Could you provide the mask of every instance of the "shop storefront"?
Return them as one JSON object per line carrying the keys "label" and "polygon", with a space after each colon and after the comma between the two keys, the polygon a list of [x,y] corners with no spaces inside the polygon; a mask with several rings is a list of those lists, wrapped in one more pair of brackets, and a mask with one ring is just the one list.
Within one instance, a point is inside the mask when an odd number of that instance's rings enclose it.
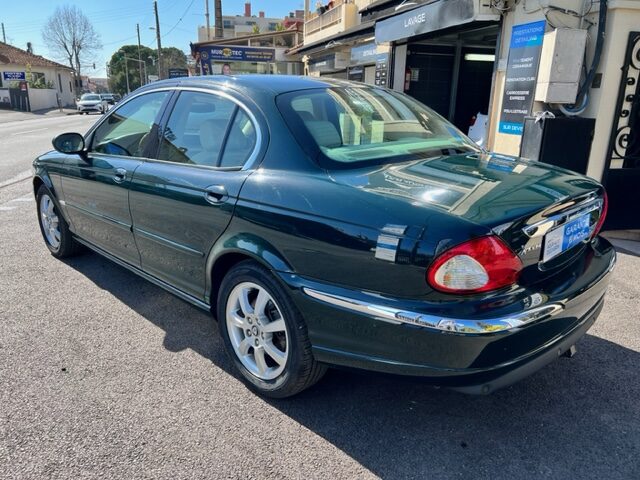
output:
{"label": "shop storefront", "polygon": [[377,47],[374,41],[351,47],[350,58],[350,65],[348,71],[348,76],[349,80],[362,82],[369,84],[375,84],[375,69],[377,54]]}
{"label": "shop storefront", "polygon": [[395,13],[398,6],[393,2],[384,3],[376,10],[371,8],[364,12],[368,17],[381,18],[375,26],[375,42],[380,45],[391,45],[393,62],[388,85],[399,91],[403,91],[429,106],[467,133],[478,118],[487,119],[491,97],[495,57],[499,33],[499,14],[481,10],[481,4],[472,0],[451,0],[427,3],[411,10]]}
{"label": "shop storefront", "polygon": [[310,75],[327,75],[388,87],[405,92],[433,108],[486,148],[502,154],[521,156],[581,171],[605,184],[609,193],[608,229],[640,228],[640,217],[632,206],[640,203],[640,17],[640,1],[606,0],[564,0],[561,7],[543,4],[533,7],[525,2],[486,2],[482,0],[380,0],[370,2],[356,0],[360,24],[295,49],[304,54]]}
{"label": "shop storefront", "polygon": [[492,150],[512,155],[519,155],[581,171],[605,184],[609,196],[609,209],[605,229],[640,229],[640,218],[635,207],[640,201],[640,55],[640,1],[596,1],[586,6],[579,0],[569,0],[563,4],[564,10],[547,8],[530,9],[518,4],[504,14],[492,107],[490,114],[489,145]]}
{"label": "shop storefront", "polygon": [[328,53],[308,59],[307,64],[308,74],[312,76],[320,76],[330,78],[343,79],[347,79],[348,54],[344,52],[337,52],[333,53]]}

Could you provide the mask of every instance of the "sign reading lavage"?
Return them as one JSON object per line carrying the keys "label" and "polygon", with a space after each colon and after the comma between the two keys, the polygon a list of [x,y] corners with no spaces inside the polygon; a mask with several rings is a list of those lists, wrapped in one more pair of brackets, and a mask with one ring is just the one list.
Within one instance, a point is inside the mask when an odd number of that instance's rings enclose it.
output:
{"label": "sign reading lavage", "polygon": [[376,43],[390,42],[415,36],[470,22],[475,19],[474,0],[440,0],[378,22],[375,27],[375,39]]}
{"label": "sign reading lavage", "polygon": [[540,56],[546,25],[546,20],[513,26],[505,80],[504,94],[503,98],[501,116],[499,124],[499,132],[505,134],[521,135],[523,130],[524,117],[530,114],[533,102]]}

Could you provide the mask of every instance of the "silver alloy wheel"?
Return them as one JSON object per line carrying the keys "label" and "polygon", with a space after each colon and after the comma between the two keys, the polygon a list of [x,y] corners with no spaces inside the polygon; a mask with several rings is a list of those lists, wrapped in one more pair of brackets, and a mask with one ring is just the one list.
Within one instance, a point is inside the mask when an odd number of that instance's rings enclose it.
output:
{"label": "silver alloy wheel", "polygon": [[61,242],[61,235],[59,227],[59,218],[55,210],[55,205],[49,195],[45,194],[41,196],[39,209],[40,213],[40,219],[43,231],[47,241],[53,249],[58,249]]}
{"label": "silver alloy wheel", "polygon": [[289,348],[289,339],[285,321],[280,309],[269,293],[263,287],[251,282],[243,282],[234,287],[227,300],[226,309],[226,325],[230,340],[236,355],[247,370],[257,377],[263,380],[271,380],[279,376],[283,372],[288,360]]}

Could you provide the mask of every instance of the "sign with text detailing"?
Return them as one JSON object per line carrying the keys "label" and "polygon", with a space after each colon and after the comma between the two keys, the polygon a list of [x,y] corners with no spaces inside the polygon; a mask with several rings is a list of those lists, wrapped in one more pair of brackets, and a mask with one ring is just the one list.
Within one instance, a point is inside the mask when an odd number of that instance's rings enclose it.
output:
{"label": "sign with text detailing", "polygon": [[388,85],[389,57],[389,53],[382,53],[377,55],[376,59],[375,82],[375,86],[387,87]]}
{"label": "sign with text detailing", "polygon": [[26,79],[26,73],[24,72],[20,72],[6,71],[4,72],[3,73],[3,80],[8,81],[25,81]]}
{"label": "sign with text detailing", "polygon": [[356,65],[369,63],[373,63],[376,61],[377,53],[377,47],[375,43],[371,43],[351,48],[351,64]]}
{"label": "sign with text detailing", "polygon": [[168,78],[177,78],[188,77],[189,75],[188,69],[184,68],[169,68],[168,71]]}
{"label": "sign with text detailing", "polygon": [[375,29],[375,40],[378,44],[407,38],[474,21],[475,15],[474,0],[449,0],[447,1],[437,1],[391,17],[387,19],[376,22]]}
{"label": "sign with text detailing", "polygon": [[505,134],[521,135],[523,130],[524,117],[530,114],[536,85],[540,56],[546,25],[546,20],[513,26],[506,72],[502,108],[498,132]]}
{"label": "sign with text detailing", "polygon": [[264,63],[275,61],[275,49],[271,48],[235,46],[213,45],[197,46],[196,57],[196,62],[200,64],[201,72],[204,76],[213,73],[213,67],[212,62],[241,62]]}
{"label": "sign with text detailing", "polygon": [[205,61],[236,61],[259,62],[273,62],[275,58],[275,49],[271,48],[248,47],[238,46],[222,46],[211,45],[207,46],[199,46],[198,49],[201,59]]}

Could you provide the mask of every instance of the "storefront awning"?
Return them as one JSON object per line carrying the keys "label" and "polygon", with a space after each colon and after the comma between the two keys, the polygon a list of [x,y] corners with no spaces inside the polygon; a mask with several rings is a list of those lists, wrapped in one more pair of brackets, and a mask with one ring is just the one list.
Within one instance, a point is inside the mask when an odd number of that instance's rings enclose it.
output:
{"label": "storefront awning", "polygon": [[476,19],[475,1],[471,0],[439,0],[376,22],[375,31],[375,37],[376,43],[392,42],[416,36],[471,22]]}

